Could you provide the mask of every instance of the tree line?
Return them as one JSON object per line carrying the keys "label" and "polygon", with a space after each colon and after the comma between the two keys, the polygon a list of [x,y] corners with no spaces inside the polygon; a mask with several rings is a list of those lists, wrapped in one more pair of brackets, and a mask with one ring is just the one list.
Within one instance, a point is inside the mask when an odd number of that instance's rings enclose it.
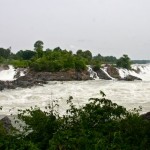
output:
{"label": "tree line", "polygon": [[86,69],[86,65],[91,65],[95,67],[100,68],[102,63],[103,64],[115,64],[119,67],[121,67],[129,69],[131,68],[131,61],[128,55],[124,55],[119,59],[113,56],[102,56],[99,54],[96,56],[92,56],[92,54],[90,50],[78,50],[75,54],[71,51],[67,51],[66,49],[62,50],[59,46],[53,49],[49,49],[44,50],[44,45],[43,41],[40,41],[40,40],[35,42],[33,50],[21,50],[16,53],[17,54],[12,53],[10,49],[8,49],[0,48],[0,63],[9,63],[15,66],[16,67],[29,67],[34,70],[37,71],[48,71],[52,72],[59,71],[65,71],[69,69],[74,69],[78,71],[84,70]]}

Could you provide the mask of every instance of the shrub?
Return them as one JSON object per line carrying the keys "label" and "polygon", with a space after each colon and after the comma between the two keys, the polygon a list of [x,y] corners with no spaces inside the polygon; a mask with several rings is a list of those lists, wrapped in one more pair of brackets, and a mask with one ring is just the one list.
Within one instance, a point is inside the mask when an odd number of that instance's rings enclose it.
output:
{"label": "shrub", "polygon": [[75,61],[75,69],[78,71],[85,70],[86,69],[86,65],[83,59],[80,59],[76,58]]}
{"label": "shrub", "polygon": [[10,60],[12,61],[8,62],[16,68],[25,68],[29,66],[29,61],[25,60]]}
{"label": "shrub", "polygon": [[112,101],[105,98],[105,94],[102,92],[100,93],[104,96],[101,98],[91,98],[88,103],[84,106],[77,108],[72,102],[72,98],[71,96],[67,102],[70,106],[68,110],[66,110],[66,115],[61,116],[55,111],[57,104],[52,103],[52,105],[48,106],[49,110],[43,111],[37,107],[25,110],[20,110],[18,116],[20,120],[25,122],[26,126],[24,126],[22,132],[17,131],[10,135],[8,134],[4,134],[3,130],[0,130],[0,134],[3,138],[0,138],[0,149],[19,149],[23,150],[28,149],[43,150],[41,149],[58,150],[97,150],[133,150],[150,150],[150,121],[142,119],[139,115],[138,110],[128,111],[125,108],[114,103]]}
{"label": "shrub", "polygon": [[119,67],[127,69],[131,69],[131,61],[129,57],[127,56],[129,55],[123,55],[123,57],[121,57],[121,58],[117,60],[117,67]]}

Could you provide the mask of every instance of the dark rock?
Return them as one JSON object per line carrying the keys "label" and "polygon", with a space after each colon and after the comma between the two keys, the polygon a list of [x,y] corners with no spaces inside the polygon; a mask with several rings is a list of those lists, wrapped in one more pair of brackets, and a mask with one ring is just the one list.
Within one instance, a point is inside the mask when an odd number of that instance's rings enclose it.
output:
{"label": "dark rock", "polygon": [[9,133],[11,131],[12,127],[11,121],[6,115],[5,117],[0,120],[0,121],[2,124],[7,133]]}
{"label": "dark rock", "polygon": [[150,112],[148,112],[146,113],[141,115],[142,118],[145,119],[150,120]]}
{"label": "dark rock", "polygon": [[26,76],[26,78],[31,78],[31,77],[37,80],[48,81],[66,81],[81,80],[88,80],[90,79],[90,75],[88,71],[84,71],[78,72],[73,69],[71,70],[66,71],[52,72],[33,72],[33,71],[28,73]]}
{"label": "dark rock", "polygon": [[0,91],[4,90],[5,86],[3,81],[0,81]]}
{"label": "dark rock", "polygon": [[96,71],[97,75],[100,79],[108,80],[112,80],[112,78],[110,78],[102,69],[98,69],[100,70]]}
{"label": "dark rock", "polygon": [[140,73],[141,72],[140,68],[136,68],[138,69],[131,69],[137,73]]}
{"label": "dark rock", "polygon": [[14,78],[18,79],[21,75],[21,72],[25,74],[26,75],[28,73],[29,69],[27,68],[18,68],[16,69],[16,73],[14,77]]}
{"label": "dark rock", "polygon": [[48,83],[44,80],[40,80],[36,78],[34,78],[31,76],[21,76],[23,77],[19,77],[17,80],[16,79],[13,83],[15,87],[20,87],[24,88],[31,87],[37,85],[42,85]]}
{"label": "dark rock", "polygon": [[107,72],[111,77],[119,79],[120,77],[118,69],[111,65],[107,65]]}
{"label": "dark rock", "polygon": [[20,71],[17,71],[14,77],[16,79],[20,77]]}
{"label": "dark rock", "polygon": [[126,76],[123,80],[130,81],[138,80],[142,80],[143,79],[130,75]]}
{"label": "dark rock", "polygon": [[13,81],[0,81],[0,91],[1,91],[5,88],[10,89],[14,89],[18,87],[25,88],[35,86],[35,85],[42,86],[42,85],[47,83],[47,81],[65,81],[82,80],[91,80],[90,75],[88,71],[82,71],[78,72],[73,69],[72,70],[56,72],[38,72],[30,71],[26,72],[25,76],[20,76],[18,72],[18,75],[16,75],[17,79]]}
{"label": "dark rock", "polygon": [[9,66],[5,64],[1,64],[3,65],[0,65],[0,71],[4,70],[8,70],[9,68]]}

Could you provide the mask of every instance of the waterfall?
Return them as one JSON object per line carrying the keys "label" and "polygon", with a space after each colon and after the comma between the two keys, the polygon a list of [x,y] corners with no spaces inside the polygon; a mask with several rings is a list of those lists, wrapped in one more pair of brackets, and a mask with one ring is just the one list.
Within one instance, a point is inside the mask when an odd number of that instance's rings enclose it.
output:
{"label": "waterfall", "polygon": [[14,79],[14,75],[15,77],[16,72],[13,66],[11,65],[9,65],[9,69],[8,70],[4,70],[0,71],[0,80],[4,81],[8,80],[6,81],[13,81]]}
{"label": "waterfall", "polygon": [[106,74],[104,75],[109,76],[107,77],[111,79],[114,80],[116,79],[112,77],[108,74],[107,69],[107,67],[103,67],[105,68],[99,68]]}
{"label": "waterfall", "polygon": [[[87,66],[88,68],[88,72],[90,73],[90,77],[96,80],[103,79],[110,80],[115,79],[113,78],[109,75],[105,69],[101,68],[96,72],[92,70],[94,69],[91,68],[91,66]],[[98,72],[98,73],[97,74],[97,72]]]}
{"label": "waterfall", "polygon": [[136,67],[137,68],[136,71],[137,69],[139,73],[138,74],[143,81],[150,81],[150,64],[146,64],[140,65],[137,64],[132,67],[135,68]]}
{"label": "waterfall", "polygon": [[[135,64],[131,66],[132,68],[133,69],[129,70],[122,68],[118,68],[114,67],[114,69],[116,69],[119,74],[118,77],[120,76],[121,79],[125,79],[128,76],[133,76],[143,80],[144,81],[150,81],[150,64],[141,65],[137,64]],[[92,66],[87,66],[88,68],[88,72],[90,73],[90,77],[97,80],[100,79],[112,80],[116,79],[112,77],[107,71],[107,70],[109,66],[104,67],[99,69],[97,72],[93,71],[94,70],[90,67]]]}
{"label": "waterfall", "polygon": [[140,64],[141,65],[137,64],[135,64],[131,66],[133,70],[129,70],[121,68],[117,68],[120,76],[122,78],[128,77],[126,76],[130,75],[140,78],[144,81],[150,81],[150,64],[146,64],[142,65]]}
{"label": "waterfall", "polygon": [[12,65],[9,65],[9,69],[5,70],[1,70],[0,73],[0,80],[3,81],[12,81],[16,79],[16,76],[19,72],[19,76],[17,77],[22,76],[24,76],[24,74],[25,76],[24,71],[19,71],[19,69],[15,69]]}
{"label": "waterfall", "polygon": [[88,72],[90,73],[90,77],[94,79],[95,80],[99,80],[99,78],[96,72],[92,70],[94,69],[90,68],[92,67],[88,65],[87,68],[88,66]]}

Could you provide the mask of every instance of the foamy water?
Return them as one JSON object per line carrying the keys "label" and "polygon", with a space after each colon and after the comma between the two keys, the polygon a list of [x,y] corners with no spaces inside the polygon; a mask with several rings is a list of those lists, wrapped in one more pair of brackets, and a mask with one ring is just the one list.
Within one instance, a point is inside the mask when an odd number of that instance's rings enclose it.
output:
{"label": "foamy water", "polygon": [[45,85],[42,87],[33,87],[30,89],[21,89],[21,88],[13,90],[6,90],[0,93],[0,96],[1,106],[3,106],[3,111],[2,109],[1,114],[6,114],[8,115],[12,113],[16,113],[17,109],[21,109],[28,108],[31,106],[35,106],[36,105],[44,109],[46,105],[51,104],[52,100],[58,100],[59,106],[60,104],[58,111],[62,114],[64,114],[66,109],[68,108],[66,104],[66,100],[70,97],[68,96],[73,96],[73,101],[78,107],[87,103],[89,98],[94,97],[92,98],[99,97],[100,97],[99,92],[101,89],[107,96],[106,98],[112,99],[111,100],[116,103],[124,106],[129,109],[130,109],[141,106],[143,107],[143,112],[145,112],[150,111],[150,82],[136,81],[137,82],[116,81],[112,81],[96,80],[94,81],[80,81],[58,82],[49,82],[49,84]]}
{"label": "foamy water", "polygon": [[8,81],[6,80],[10,81],[15,80],[14,75],[15,77],[16,72],[13,66],[11,65],[9,65],[9,69],[8,70],[4,70],[0,71],[0,80],[4,81]]}
{"label": "foamy water", "polygon": [[[101,97],[100,96],[100,90],[101,90],[107,95],[106,98],[110,99],[114,102],[120,105],[124,106],[128,109],[139,108],[137,107],[142,106],[143,109],[142,112],[146,112],[150,111],[150,71],[149,66],[145,68],[145,67],[141,66],[141,73],[137,75],[146,80],[140,81],[132,81],[132,82],[112,80],[110,81],[101,80],[79,81],[57,82],[56,81],[50,82],[46,85],[29,88],[24,89],[20,88],[13,90],[5,90],[1,92],[0,93],[0,106],[3,106],[3,110],[1,111],[0,112],[1,115],[10,115],[11,113],[15,114],[17,113],[17,109],[23,109],[31,107],[36,105],[42,108],[43,109],[49,104],[51,104],[53,100],[57,100],[59,104],[58,112],[59,111],[63,115],[68,107],[66,103],[66,100],[70,97],[68,96],[73,96],[73,103],[79,107],[87,103],[89,98]],[[0,72],[1,76],[2,72]]]}

